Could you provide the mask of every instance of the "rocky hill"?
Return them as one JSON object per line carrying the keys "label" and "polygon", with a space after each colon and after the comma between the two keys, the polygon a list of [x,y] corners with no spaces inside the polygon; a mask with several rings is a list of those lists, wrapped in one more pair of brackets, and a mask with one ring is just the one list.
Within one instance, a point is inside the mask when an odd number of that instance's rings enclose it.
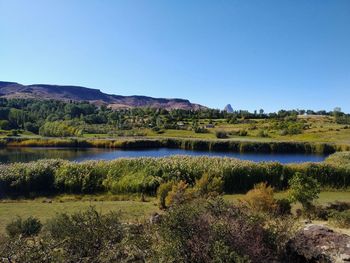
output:
{"label": "rocky hill", "polygon": [[140,107],[147,107],[169,109],[176,109],[197,110],[205,107],[201,105],[192,103],[190,101],[183,99],[174,99],[156,98],[144,96],[126,96],[106,94],[97,89],[93,89],[79,86],[67,86],[42,84],[24,85],[17,83],[0,81],[0,97],[7,98],[23,98],[46,99],[50,99],[70,101],[87,101],[99,105],[106,105],[114,109]]}
{"label": "rocky hill", "polygon": [[227,104],[224,109],[224,111],[226,111],[228,113],[233,113],[233,109],[231,105],[229,104]]}

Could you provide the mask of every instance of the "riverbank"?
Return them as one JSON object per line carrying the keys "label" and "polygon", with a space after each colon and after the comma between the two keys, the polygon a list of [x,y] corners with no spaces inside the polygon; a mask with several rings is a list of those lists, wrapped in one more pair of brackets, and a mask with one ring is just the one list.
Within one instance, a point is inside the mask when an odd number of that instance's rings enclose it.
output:
{"label": "riverbank", "polygon": [[192,150],[223,151],[237,152],[246,153],[244,152],[265,153],[306,153],[331,154],[337,151],[350,151],[350,145],[344,144],[344,145],[332,143],[310,142],[276,141],[250,141],[227,139],[220,139],[212,140],[177,138],[137,138],[133,137],[104,139],[68,138],[56,138],[38,137],[34,138],[16,137],[0,138],[0,146],[5,147],[63,147],[86,148],[108,148],[131,149],[168,148],[172,148]]}

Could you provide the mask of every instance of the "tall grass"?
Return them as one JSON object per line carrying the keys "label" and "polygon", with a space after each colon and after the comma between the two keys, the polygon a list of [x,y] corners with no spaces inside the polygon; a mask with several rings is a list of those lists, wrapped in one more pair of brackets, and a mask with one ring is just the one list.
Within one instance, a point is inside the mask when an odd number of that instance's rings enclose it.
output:
{"label": "tall grass", "polygon": [[38,138],[34,139],[18,138],[5,138],[0,141],[0,146],[33,147],[85,147],[108,148],[121,148],[125,149],[144,148],[158,148],[163,147],[196,150],[226,151],[239,152],[252,152],[275,153],[310,153],[329,154],[338,151],[347,150],[349,146],[324,143],[292,142],[263,142],[243,141],[221,140],[210,140],[188,139],[171,138],[159,139],[88,139],[66,138]]}
{"label": "tall grass", "polygon": [[0,165],[0,196],[14,196],[18,195],[31,196],[46,194],[71,193],[96,193],[101,192],[124,193],[142,193],[154,195],[159,185],[164,182],[182,180],[191,185],[204,174],[214,175],[222,178],[224,183],[224,192],[229,193],[239,193],[249,191],[256,183],[265,182],[279,190],[285,189],[288,185],[288,180],[297,172],[302,172],[317,179],[324,188],[348,188],[350,184],[350,170],[348,165],[341,165],[337,162],[310,163],[285,165],[275,162],[264,162],[258,163],[229,158],[196,157],[184,156],[173,156],[175,157],[155,158],[119,159],[111,161],[91,161],[79,163],[60,160],[44,160],[28,163],[17,163],[5,165]]}

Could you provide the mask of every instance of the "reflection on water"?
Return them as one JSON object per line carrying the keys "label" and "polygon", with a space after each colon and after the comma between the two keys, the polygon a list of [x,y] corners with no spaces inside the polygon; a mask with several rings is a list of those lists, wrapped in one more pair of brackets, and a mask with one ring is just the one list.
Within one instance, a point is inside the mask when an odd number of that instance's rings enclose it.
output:
{"label": "reflection on water", "polygon": [[112,149],[92,148],[56,148],[26,147],[24,148],[6,148],[0,149],[0,162],[4,163],[23,162],[27,162],[42,159],[58,158],[75,161],[96,160],[109,160],[126,157],[162,157],[174,155],[206,156],[229,157],[259,162],[260,161],[277,161],[283,163],[314,162],[319,162],[324,160],[326,156],[324,155],[308,154],[277,154],[255,153],[244,153],[222,152],[197,151],[178,149],[161,148],[157,149],[129,150]]}

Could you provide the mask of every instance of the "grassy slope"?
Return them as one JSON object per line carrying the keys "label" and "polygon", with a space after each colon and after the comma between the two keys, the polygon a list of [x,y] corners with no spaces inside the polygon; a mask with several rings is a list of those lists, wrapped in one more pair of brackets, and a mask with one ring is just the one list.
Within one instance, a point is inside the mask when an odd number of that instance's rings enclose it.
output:
{"label": "grassy slope", "polygon": [[[185,138],[212,139],[216,139],[215,132],[217,130],[224,130],[228,132],[242,130],[248,130],[248,136],[240,137],[242,136],[230,136],[230,138],[234,140],[253,141],[290,141],[313,142],[329,142],[341,144],[350,144],[350,129],[344,129],[345,125],[336,124],[332,117],[316,116],[311,117],[299,117],[302,119],[306,120],[308,125],[310,125],[310,129],[305,130],[302,134],[281,136],[278,131],[271,128],[271,122],[264,120],[255,120],[256,124],[228,124],[223,120],[214,120],[215,128],[210,128],[208,133],[200,134],[202,133],[196,133],[191,130],[164,130],[164,133],[159,134],[149,129],[137,130],[151,138],[162,138],[166,137]],[[266,130],[269,134],[269,138],[263,138],[258,136],[259,130]],[[107,134],[93,135],[87,135],[84,137],[106,138],[112,136]]]}
{"label": "grassy slope", "polygon": [[[6,225],[16,216],[27,217],[31,215],[39,218],[43,222],[55,215],[58,212],[65,212],[70,213],[84,209],[92,205],[102,212],[115,211],[119,211],[123,221],[140,221],[147,220],[153,212],[159,212],[157,201],[153,198],[147,198],[147,202],[133,201],[107,201],[69,200],[62,203],[58,201],[59,199],[54,199],[52,203],[43,203],[43,198],[35,200],[29,200],[6,202],[5,201],[0,203],[0,233],[4,233]],[[323,204],[334,201],[346,201],[350,202],[350,191],[345,192],[322,192],[318,201],[319,204]],[[225,199],[232,202],[236,201],[244,195],[224,195]],[[282,198],[286,196],[286,192],[285,192],[275,194],[277,198]]]}
{"label": "grassy slope", "polygon": [[[210,133],[204,134],[197,134],[192,131],[182,130],[167,130],[161,135],[148,131],[146,135],[153,137],[175,137],[192,138],[211,139],[215,139],[215,130],[224,130],[228,132],[233,131],[241,130],[243,129],[248,131],[248,136],[240,137],[242,136],[231,136],[231,138],[235,140],[262,141],[286,141],[329,142],[343,144],[350,144],[350,129],[344,129],[345,125],[342,125],[334,123],[332,118],[322,117],[312,117],[304,118],[307,122],[308,125],[311,125],[310,129],[304,131],[302,134],[281,136],[278,131],[271,128],[271,124],[269,121],[261,120],[255,120],[258,122],[254,124],[228,124],[221,121],[216,123],[216,127],[209,129]],[[263,138],[258,136],[259,130],[267,130],[269,134],[269,138]],[[256,125],[256,129],[252,127]]]}
{"label": "grassy slope", "polygon": [[[118,136],[117,134],[84,134],[82,138],[91,139],[114,139],[123,140],[135,138],[143,139],[174,138],[212,139],[216,139],[215,132],[218,130],[224,130],[228,132],[232,132],[242,130],[248,130],[248,136],[243,136],[231,135],[229,139],[236,141],[252,141],[259,142],[282,141],[305,142],[316,142],[333,143],[343,145],[350,145],[350,128],[344,130],[345,125],[335,124],[333,117],[317,116],[306,117],[302,116],[302,117],[311,128],[304,130],[302,134],[292,135],[287,135],[283,136],[279,134],[280,131],[275,129],[271,120],[254,120],[256,123],[233,124],[229,124],[224,120],[212,120],[215,124],[215,128],[209,128],[207,133],[196,133],[191,130],[175,130],[171,129],[165,130],[160,134],[149,129],[139,129],[124,131],[120,131],[126,133],[122,136]],[[36,139],[41,137],[37,135],[25,132],[19,137]],[[266,138],[257,135],[261,129],[267,131],[270,136]],[[0,137],[5,137],[9,132],[0,130]],[[209,120],[203,120],[200,125],[208,124]],[[140,136],[133,136],[138,134]]]}

